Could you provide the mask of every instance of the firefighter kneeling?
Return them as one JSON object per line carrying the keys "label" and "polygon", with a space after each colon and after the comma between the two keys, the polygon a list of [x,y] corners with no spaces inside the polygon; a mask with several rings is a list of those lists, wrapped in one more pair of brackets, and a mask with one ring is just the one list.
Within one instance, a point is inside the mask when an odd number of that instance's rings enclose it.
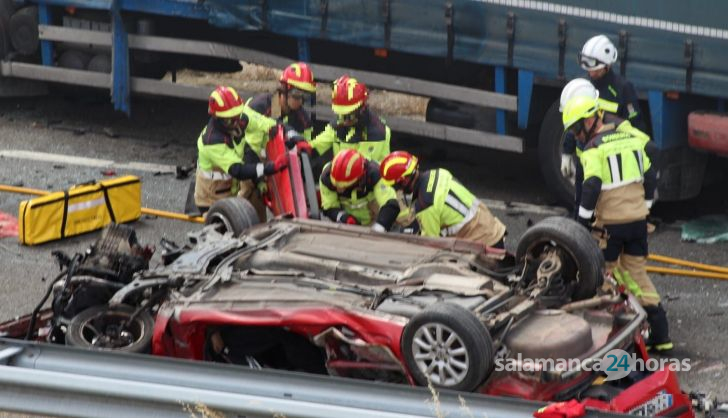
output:
{"label": "firefighter kneeling", "polygon": [[435,237],[455,237],[479,242],[491,247],[504,248],[504,238],[506,234],[506,226],[492,214],[485,204],[480,201],[445,169],[435,169],[420,173],[416,157],[404,151],[390,153],[382,162],[380,168],[381,177],[397,189],[412,195],[412,208],[419,225],[420,235]]}
{"label": "firefighter kneeling", "polygon": [[[607,267],[617,281],[637,297],[647,313],[651,331],[647,344],[649,349],[656,351],[667,351],[673,348],[669,335],[667,318],[656,289],[646,272],[646,257],[648,253],[646,218],[652,205],[656,186],[656,169],[652,168],[650,156],[654,154],[651,142],[646,137],[618,131],[614,123],[605,123],[603,111],[599,109],[599,102],[593,97],[579,96],[569,100],[564,107],[562,116],[565,130],[570,131],[576,139],[585,145],[580,157],[584,172],[581,202],[578,212],[578,219],[586,228],[602,229],[607,236],[606,247],[603,252]],[[622,267],[618,268],[618,258]]]}
{"label": "firefighter kneeling", "polygon": [[338,153],[331,162],[324,167],[320,179],[320,189],[323,212],[327,217],[336,222],[349,224],[371,226],[372,230],[379,232],[389,231],[397,219],[406,216],[406,211],[401,211],[395,190],[380,179],[379,165],[375,162],[364,158],[358,151],[351,149],[345,149]]}

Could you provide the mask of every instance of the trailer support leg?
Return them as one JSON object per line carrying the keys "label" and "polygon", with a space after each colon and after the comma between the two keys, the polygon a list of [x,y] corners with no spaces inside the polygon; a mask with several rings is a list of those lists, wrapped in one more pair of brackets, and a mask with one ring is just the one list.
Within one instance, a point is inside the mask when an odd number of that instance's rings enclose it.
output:
{"label": "trailer support leg", "polygon": [[[502,66],[495,66],[495,92],[505,94],[506,89],[505,72],[505,68]],[[496,131],[498,134],[505,135],[506,131],[506,115],[505,110],[499,109],[496,112]]]}
{"label": "trailer support leg", "polygon": [[517,103],[518,115],[518,127],[525,130],[528,126],[531,100],[533,90],[534,72],[523,70],[518,70],[518,99]]}
{"label": "trailer support leg", "polygon": [[113,40],[112,49],[112,89],[111,93],[115,111],[119,110],[130,116],[130,82],[128,36],[122,17],[121,12],[120,0],[113,0],[111,11],[112,19],[112,36]]}
{"label": "trailer support leg", "polygon": [[298,53],[298,57],[299,61],[310,62],[310,50],[308,40],[305,38],[298,38],[297,41]]}
{"label": "trailer support leg", "polygon": [[[51,41],[43,40],[41,43],[41,54],[42,64],[48,66],[53,66],[53,45]],[[43,3],[38,3],[39,19],[39,24],[44,25],[51,25],[51,15],[50,8],[47,4]]]}

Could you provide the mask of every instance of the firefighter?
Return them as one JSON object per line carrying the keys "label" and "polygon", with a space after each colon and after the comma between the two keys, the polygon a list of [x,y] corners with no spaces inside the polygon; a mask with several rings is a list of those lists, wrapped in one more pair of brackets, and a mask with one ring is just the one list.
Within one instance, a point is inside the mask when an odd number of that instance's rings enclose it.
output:
{"label": "firefighter", "polygon": [[396,190],[401,190],[406,194],[412,194],[412,209],[419,226],[420,235],[435,237],[440,236],[455,237],[479,242],[491,247],[504,249],[505,225],[489,211],[486,205],[479,200],[452,176],[450,172],[444,169],[436,169],[420,172],[417,157],[403,151],[396,151],[385,157],[380,166],[381,177],[394,186]]}
{"label": "firefighter", "polygon": [[[204,214],[215,201],[228,197],[240,195],[240,181],[257,180],[286,168],[288,163],[285,155],[272,162],[249,164],[242,163],[246,145],[244,138],[247,130],[251,128],[248,117],[243,112],[244,104],[242,99],[232,87],[218,86],[211,94],[209,98],[208,111],[210,118],[197,140],[198,156],[194,197],[196,206]],[[242,194],[241,197],[252,198]],[[250,200],[255,206],[254,199]]]}
{"label": "firefighter", "polygon": [[584,45],[578,56],[580,65],[588,74],[592,82],[599,92],[601,100],[611,102],[616,108],[615,113],[621,118],[629,121],[636,128],[644,132],[646,128],[640,108],[636,91],[632,83],[615,73],[612,69],[612,65],[617,62],[618,54],[617,49],[605,35],[598,35],[589,39]]}
{"label": "firefighter", "polygon": [[316,92],[316,84],[312,71],[305,62],[295,62],[284,69],[279,79],[279,85],[275,93],[263,93],[255,96],[247,101],[246,106],[258,113],[276,120],[301,134],[307,140],[311,140],[313,127],[310,113],[304,109],[304,103],[314,97]]}
{"label": "firefighter", "polygon": [[355,149],[367,159],[379,162],[389,153],[391,132],[385,121],[369,108],[367,103],[368,91],[364,83],[345,75],[333,82],[332,97],[332,109],[337,116],[337,121],[328,124],[324,130],[311,141],[311,145],[317,154],[321,155],[333,147],[333,155],[337,155],[341,149]]}
{"label": "firefighter", "polygon": [[[601,99],[599,92],[590,81],[583,78],[577,78],[568,82],[562,91],[560,99],[559,110],[561,113],[567,101],[573,97],[582,96],[588,97],[598,100],[600,110],[605,111],[604,116],[605,123],[613,123],[616,127],[617,131],[630,133],[635,136],[648,139],[650,138],[643,132],[632,126],[629,121],[618,117],[616,114],[618,107],[616,103]],[[562,175],[566,177],[575,176],[575,198],[574,215],[576,219],[581,198],[581,184],[583,181],[583,169],[578,158],[583,148],[583,144],[576,141],[570,132],[565,132],[565,150],[562,155],[561,168]],[[574,150],[577,158],[573,158]]]}
{"label": "firefighter", "polygon": [[400,205],[397,199],[396,193],[392,187],[381,180],[379,166],[376,162],[367,159],[354,149],[344,149],[335,155],[332,161],[324,166],[319,182],[323,213],[330,219],[335,222],[357,225],[371,226],[372,230],[379,232],[385,232],[390,230],[400,215]]}
{"label": "firefighter", "polygon": [[[612,69],[612,65],[617,62],[618,54],[617,49],[605,35],[598,35],[589,39],[583,46],[578,56],[579,65],[587,72],[592,83],[599,93],[600,101],[602,108],[629,122],[635,128],[645,133],[646,127],[643,121],[635,88],[630,82],[618,75]],[[562,176],[569,177],[574,174],[576,178],[576,189],[577,199],[581,192],[580,185],[584,176],[580,165],[573,165],[573,154],[575,153],[576,141],[568,135],[564,139],[561,167]]]}
{"label": "firefighter", "polygon": [[[647,345],[652,351],[665,352],[674,348],[670,340],[666,313],[660,302],[660,296],[646,272],[646,257],[648,253],[646,217],[652,205],[656,184],[656,171],[651,162],[654,157],[654,146],[648,138],[617,130],[615,125],[605,120],[605,113],[600,108],[598,101],[594,97],[578,96],[568,100],[564,107],[562,117],[565,130],[571,131],[577,141],[585,145],[580,157],[584,172],[582,199],[578,213],[578,221],[589,229],[598,229],[606,233],[606,247],[603,252],[608,272],[638,298],[648,315],[651,332]],[[617,265],[618,258],[621,268]]]}

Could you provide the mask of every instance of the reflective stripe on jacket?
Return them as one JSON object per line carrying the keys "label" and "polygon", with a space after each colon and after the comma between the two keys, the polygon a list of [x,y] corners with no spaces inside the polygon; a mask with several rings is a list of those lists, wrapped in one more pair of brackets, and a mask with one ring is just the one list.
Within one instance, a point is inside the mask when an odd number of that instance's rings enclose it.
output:
{"label": "reflective stripe on jacket", "polygon": [[[379,165],[372,161],[367,161],[366,172],[366,178],[362,184],[354,186],[339,194],[330,181],[331,163],[327,164],[324,168],[319,182],[323,211],[331,213],[331,209],[341,209],[350,215],[354,216],[361,225],[370,225],[376,218],[380,208],[385,205],[388,201],[397,199],[395,190],[381,180],[379,173]],[[335,221],[339,220],[331,218]]]}
{"label": "reflective stripe on jacket", "polygon": [[372,111],[367,109],[358,123],[350,127],[338,127],[330,122],[324,130],[311,141],[311,145],[320,155],[332,148],[334,156],[342,149],[355,149],[369,160],[381,162],[390,152],[391,131],[384,120]]}
{"label": "reflective stripe on jacket", "polygon": [[[485,245],[492,245],[499,241],[505,234],[505,226],[468,190],[454,178],[450,172],[444,169],[436,169],[420,173],[413,195],[413,203],[421,234],[427,236],[457,236],[461,238],[470,239],[470,233],[465,236],[459,233],[465,228],[469,231],[478,231],[477,235]],[[470,225],[477,222],[479,225]]]}

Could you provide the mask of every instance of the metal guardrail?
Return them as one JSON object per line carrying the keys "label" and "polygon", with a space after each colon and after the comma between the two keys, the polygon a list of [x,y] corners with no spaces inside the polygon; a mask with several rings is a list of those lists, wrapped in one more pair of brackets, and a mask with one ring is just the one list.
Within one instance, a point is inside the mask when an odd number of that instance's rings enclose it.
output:
{"label": "metal guardrail", "polygon": [[[189,417],[197,414],[256,417],[284,416],[289,418],[380,417],[487,417],[491,418],[530,417],[543,403],[445,391],[438,393],[436,403],[429,389],[269,370],[253,370],[237,366],[187,361],[151,356],[89,351],[62,346],[4,339],[0,339],[0,410],[24,413],[81,417]],[[590,411],[588,417],[610,417],[619,415]]]}

